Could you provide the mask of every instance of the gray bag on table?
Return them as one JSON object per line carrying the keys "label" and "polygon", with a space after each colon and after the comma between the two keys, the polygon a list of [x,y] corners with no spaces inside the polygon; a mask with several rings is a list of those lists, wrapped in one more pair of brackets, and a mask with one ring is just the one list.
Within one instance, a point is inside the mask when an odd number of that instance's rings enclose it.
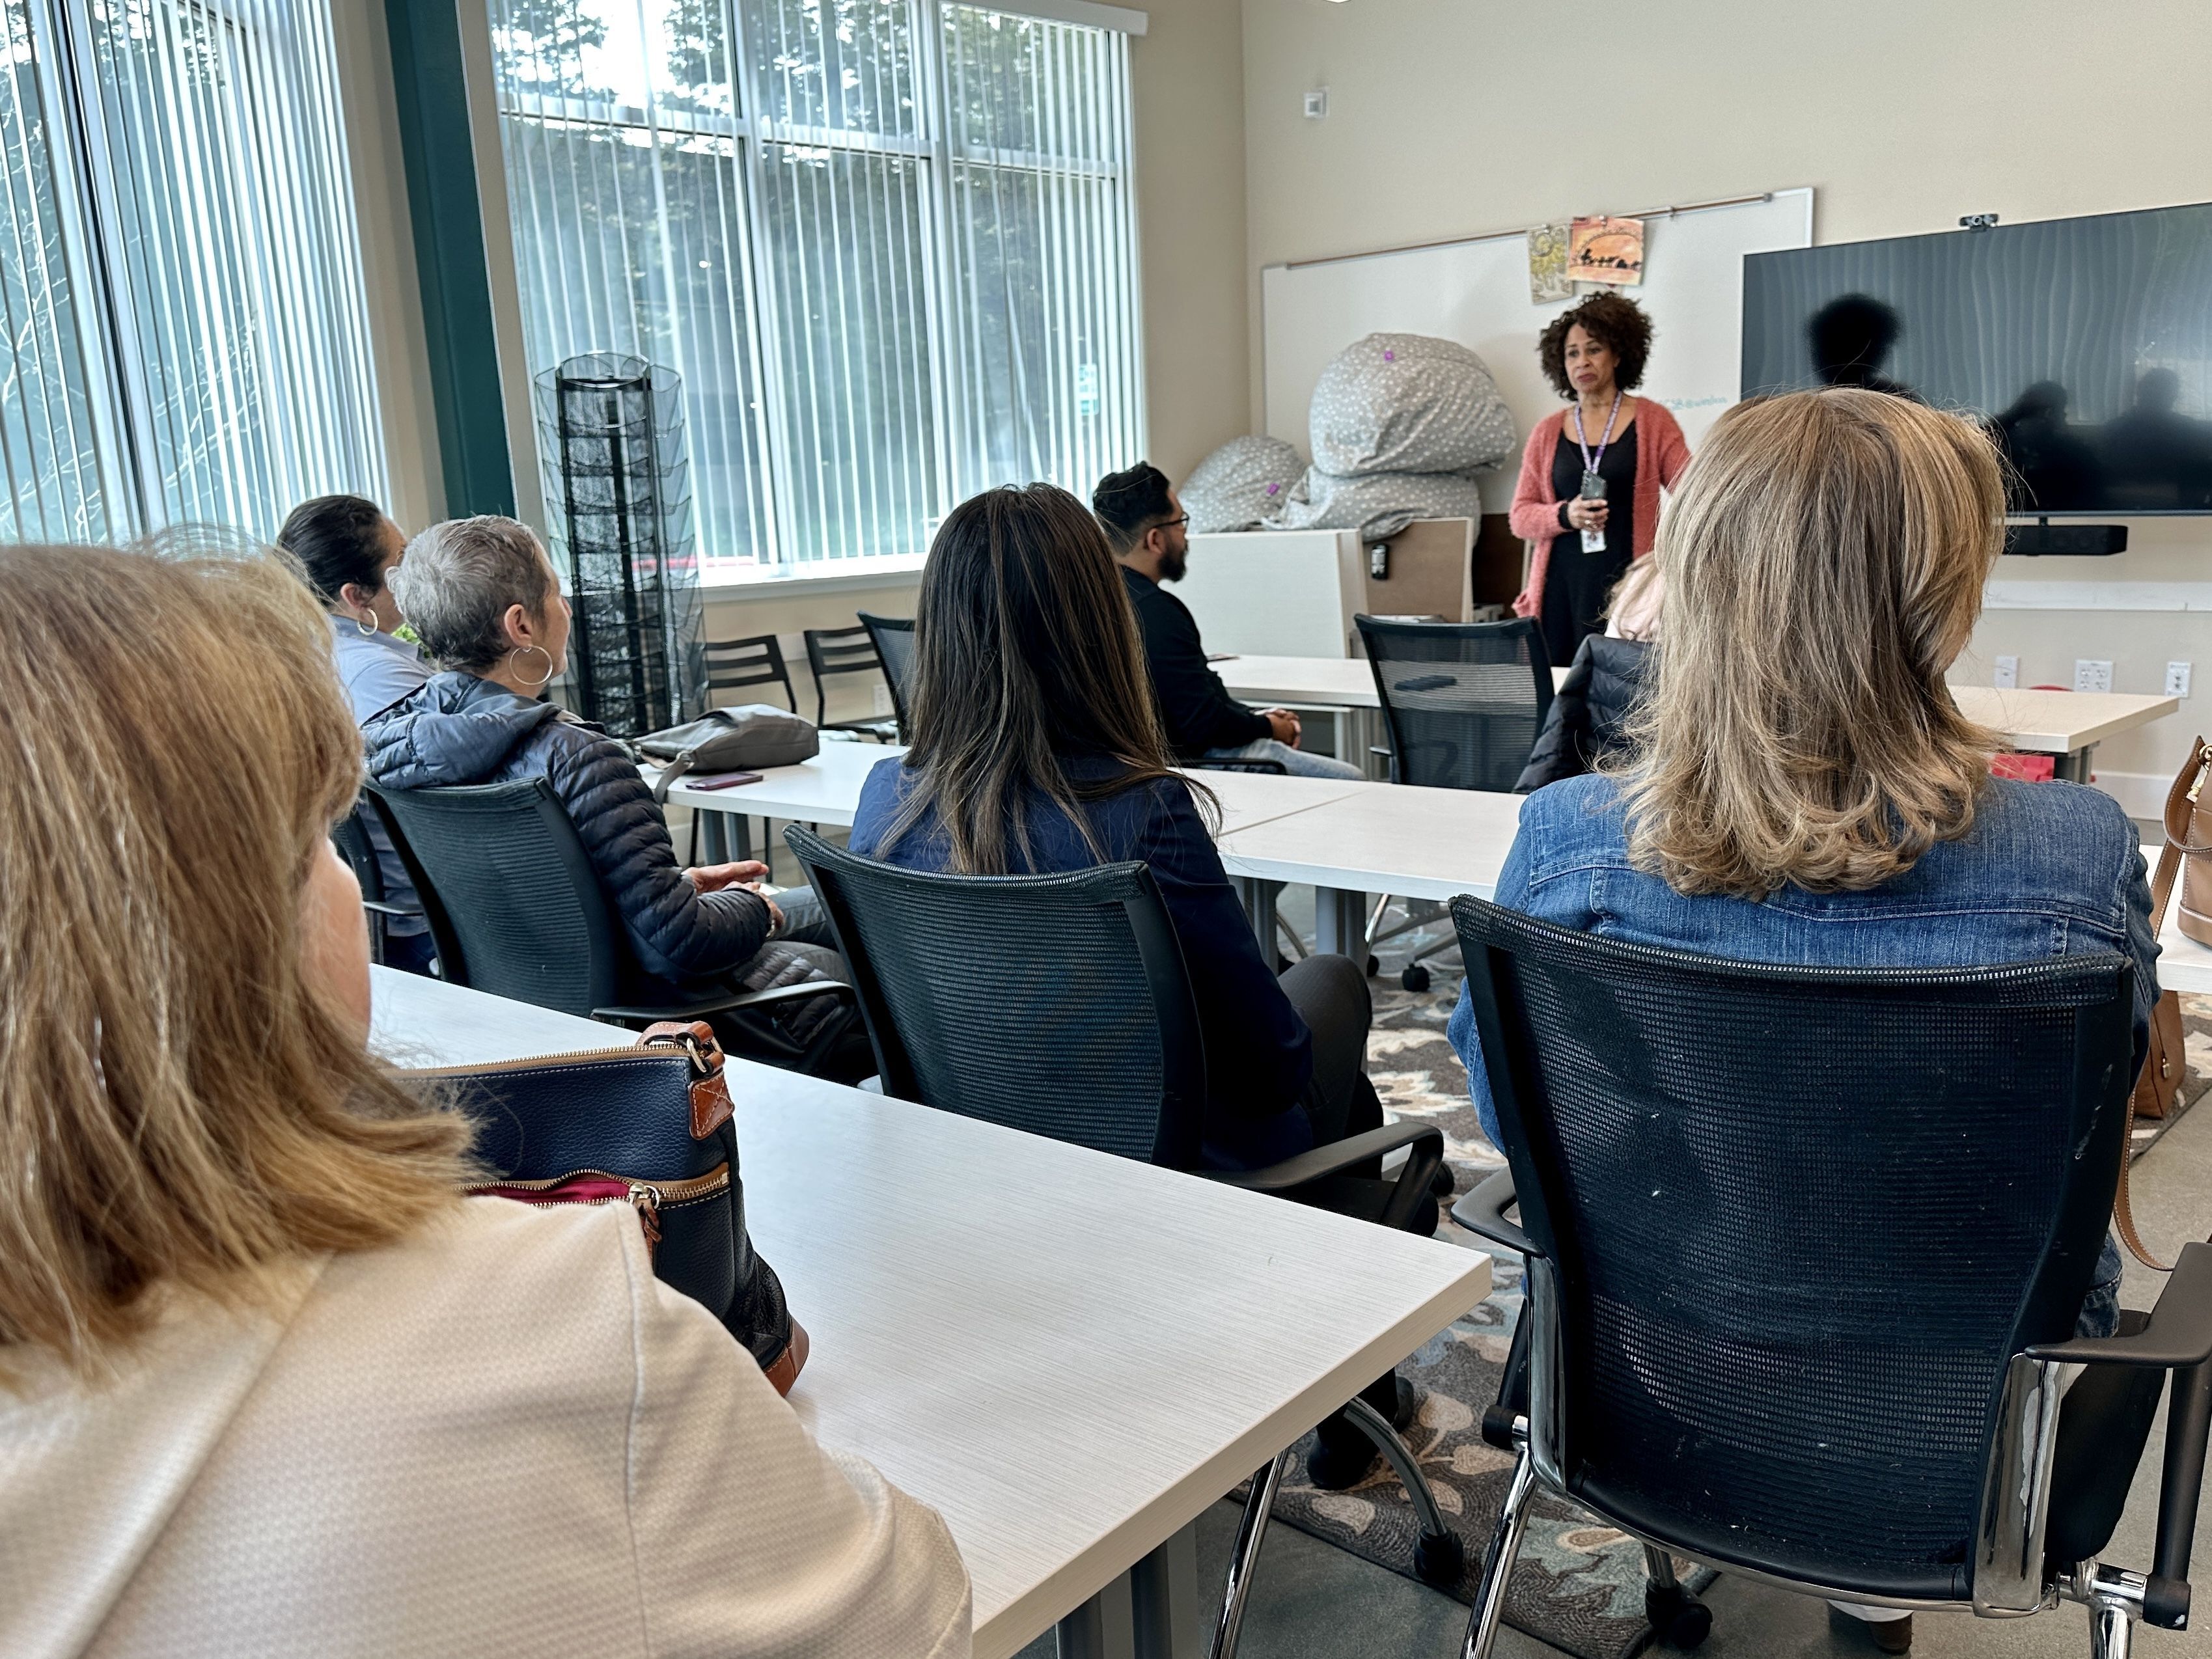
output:
{"label": "gray bag on table", "polygon": [[671,787],[685,774],[754,770],[798,763],[817,755],[820,738],[814,725],[793,713],[770,705],[753,705],[712,708],[696,720],[645,735],[634,743],[641,755],[665,763],[653,790],[655,803],[663,804]]}

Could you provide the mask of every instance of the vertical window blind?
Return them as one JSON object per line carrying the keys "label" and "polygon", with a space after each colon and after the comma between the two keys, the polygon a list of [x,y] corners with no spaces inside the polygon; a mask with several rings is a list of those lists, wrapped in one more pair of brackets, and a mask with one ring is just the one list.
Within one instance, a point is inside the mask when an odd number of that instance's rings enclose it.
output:
{"label": "vertical window blind", "polygon": [[0,0],[0,46],[11,73],[0,88],[6,191],[0,202],[1,451],[8,490],[0,536],[49,539],[123,536],[182,523],[214,524],[266,538],[300,498],[343,489],[383,497],[386,479],[327,0]]}
{"label": "vertical window blind", "polygon": [[710,565],[822,570],[836,562],[921,553],[934,520],[964,495],[993,483],[1047,478],[1086,494],[1096,477],[1136,457],[1142,438],[1127,39],[1115,31],[928,0],[489,0],[525,348],[533,375],[583,350],[632,352],[677,368],[684,380],[701,550]]}

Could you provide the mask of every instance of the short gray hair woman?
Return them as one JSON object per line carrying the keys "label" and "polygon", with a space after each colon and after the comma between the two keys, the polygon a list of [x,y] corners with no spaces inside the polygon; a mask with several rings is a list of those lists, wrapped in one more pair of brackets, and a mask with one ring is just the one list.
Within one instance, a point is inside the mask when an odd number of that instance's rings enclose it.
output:
{"label": "short gray hair woman", "polygon": [[[571,616],[551,563],[536,534],[515,520],[489,515],[440,523],[415,538],[391,580],[413,627],[441,671],[413,696],[366,726],[368,779],[385,790],[463,786],[544,776],[566,810],[625,928],[643,980],[623,993],[630,1001],[692,1000],[737,983],[750,990],[817,977],[847,978],[825,917],[809,890],[794,889],[773,902],[757,890],[767,867],[752,860],[688,870],[678,866],[662,812],[623,744],[543,698],[566,667]],[[721,1035],[731,1048],[772,1060],[790,1060],[812,1048],[830,1018],[844,1019],[829,997],[790,1003],[774,1030],[731,1020]],[[871,1068],[858,1037],[831,1055],[825,1070],[857,1076]]]}

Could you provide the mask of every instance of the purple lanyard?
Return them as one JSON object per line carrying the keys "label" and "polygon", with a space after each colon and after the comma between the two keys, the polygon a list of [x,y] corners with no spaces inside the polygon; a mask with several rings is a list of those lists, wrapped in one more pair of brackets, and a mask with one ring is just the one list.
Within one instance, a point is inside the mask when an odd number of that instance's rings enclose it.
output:
{"label": "purple lanyard", "polygon": [[1577,442],[1584,464],[1586,476],[1598,472],[1609,442],[1621,400],[1621,392],[1618,389],[1594,459],[1586,440],[1586,431],[1579,403],[1575,410],[1577,432]]}

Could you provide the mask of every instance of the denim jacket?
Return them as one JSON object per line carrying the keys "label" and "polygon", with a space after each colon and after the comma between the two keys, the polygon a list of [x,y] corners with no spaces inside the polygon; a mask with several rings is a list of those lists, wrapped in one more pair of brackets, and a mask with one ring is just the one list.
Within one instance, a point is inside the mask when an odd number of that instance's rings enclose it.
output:
{"label": "denim jacket", "polygon": [[[2118,950],[2136,963],[2135,1061],[2147,1052],[2151,1011],[2158,997],[2147,872],[2134,826],[2113,799],[2084,786],[1992,779],[1982,796],[1968,836],[1934,846],[1905,874],[1872,891],[1814,894],[1787,887],[1760,902],[1725,896],[1684,896],[1629,863],[1625,807],[1611,779],[1587,775],[1547,787],[1528,797],[1495,892],[1495,902],[1546,921],[1613,939],[1733,959],[1820,966],[1899,968],[1991,965],[2068,954]],[[1500,1137],[1469,999],[1464,987],[1447,1035],[1468,1070],[1472,1101],[1493,1145]],[[2120,1269],[2118,1253],[2108,1239],[2083,1325],[2109,1331]]]}

